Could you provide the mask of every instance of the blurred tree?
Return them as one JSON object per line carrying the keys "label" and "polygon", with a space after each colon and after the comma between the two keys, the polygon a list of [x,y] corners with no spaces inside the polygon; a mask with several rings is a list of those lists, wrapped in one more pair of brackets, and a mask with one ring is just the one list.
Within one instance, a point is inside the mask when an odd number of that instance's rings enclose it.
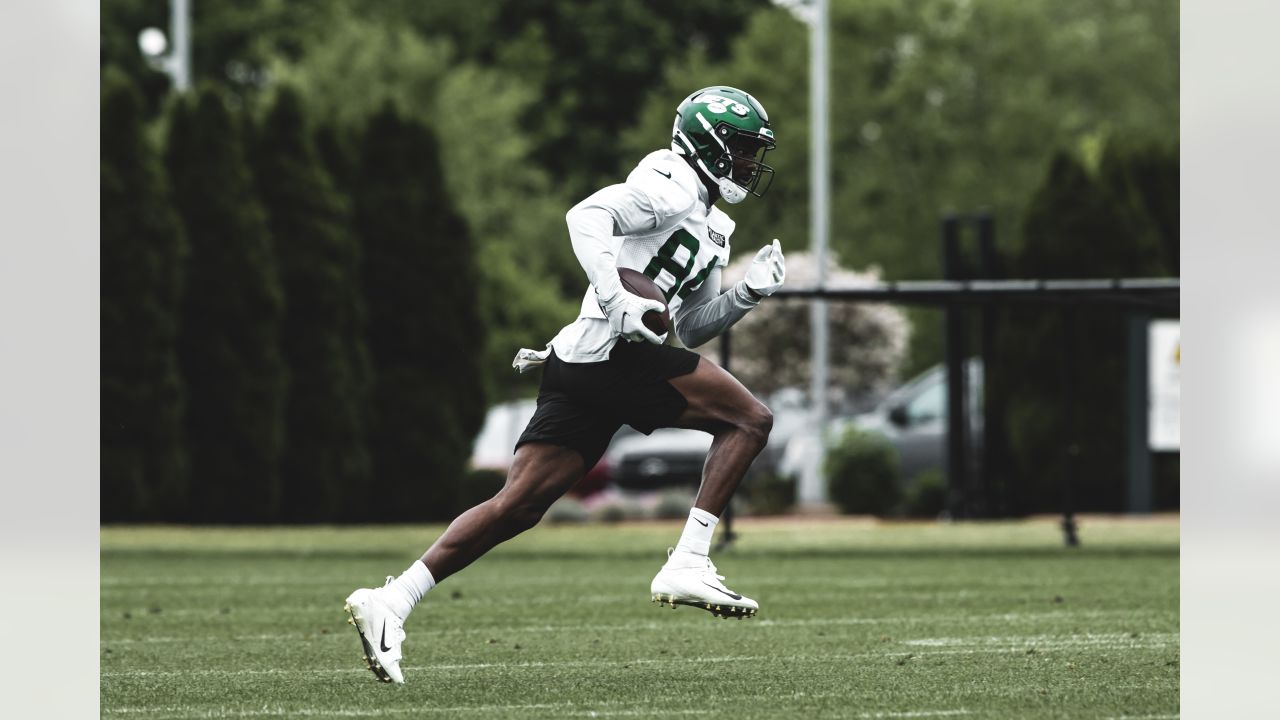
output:
{"label": "blurred tree", "polygon": [[1177,147],[1155,142],[1117,140],[1108,144],[1099,171],[1107,190],[1121,206],[1122,226],[1140,258],[1134,262],[1146,273],[1174,276],[1180,275],[1180,207],[1179,203],[1180,173],[1179,153]]}
{"label": "blurred tree", "polygon": [[179,341],[180,368],[190,391],[185,423],[190,447],[194,518],[206,521],[265,521],[277,519],[281,495],[280,464],[284,438],[284,408],[288,374],[280,352],[280,334],[284,305],[274,250],[264,210],[254,192],[240,128],[229,113],[218,90],[206,87],[192,97],[181,100],[173,107],[166,160],[175,200],[191,246]]}
{"label": "blurred tree", "polygon": [[[427,125],[440,137],[447,185],[486,261],[480,266],[484,316],[494,331],[482,359],[487,385],[503,397],[534,392],[536,377],[514,375],[509,364],[516,347],[541,345],[573,317],[586,281],[572,254],[563,223],[563,212],[597,186],[622,179],[613,172],[623,155],[616,138],[633,120],[638,98],[662,77],[655,69],[696,50],[721,59],[750,12],[765,5],[764,0],[728,5],[712,0],[674,0],[592,3],[579,0],[500,0],[493,2],[391,0],[373,4],[339,0],[256,0],[252,2],[196,3],[193,9],[194,78],[220,84],[251,108],[279,82],[298,86],[309,108],[330,127],[319,137],[318,148],[340,188],[349,188],[348,179],[332,161],[358,154],[358,131],[386,99],[394,100],[407,117]],[[126,0],[107,9],[114,46],[137,62],[136,33],[144,25],[166,26],[167,6],[155,0]]]}
{"label": "blurred tree", "polygon": [[472,441],[483,420],[487,406],[480,365],[486,331],[481,314],[475,246],[444,185],[439,149],[429,129],[403,118],[390,102],[370,120],[363,141],[355,206],[356,227],[365,247],[364,284],[369,311],[369,340],[376,376],[369,438],[377,482],[395,491],[397,502],[356,509],[361,518],[384,520],[442,520],[452,518],[457,485],[464,476]]}
{"label": "blurred tree", "polygon": [[[1066,453],[1073,440],[1077,451],[1073,490],[1077,511],[1123,511],[1125,506],[1125,453],[1126,311],[1109,308],[1075,308],[1069,337],[1064,310],[1038,307],[1005,311],[1000,329],[998,355],[1002,371],[987,378],[1007,402],[1011,470],[1010,505],[1015,512],[1044,512],[1060,508],[1062,484],[1069,469]],[[1046,179],[1035,194],[1026,216],[1024,241],[1010,260],[1012,270],[1022,277],[1069,278],[1176,275],[1177,223],[1169,224],[1168,211],[1178,205],[1178,150],[1168,146],[1111,142],[1093,171],[1073,153],[1061,152],[1051,162]],[[1062,385],[1064,363],[1073,360],[1075,371],[1073,402],[1078,420],[1072,428]]]}
{"label": "blurred tree", "polygon": [[[450,64],[473,64],[508,75],[540,100],[521,114],[521,135],[533,139],[537,164],[550,173],[575,201],[609,176],[622,158],[616,142],[618,131],[632,123],[635,100],[661,77],[653,70],[696,49],[720,60],[752,11],[768,5],[762,0],[726,4],[717,0],[614,0],[605,4],[588,0],[494,0],[480,4],[466,0],[389,0],[373,4],[342,0],[257,0],[253,2],[197,3],[193,9],[195,77],[225,84],[247,97],[275,81],[274,62],[309,63],[309,55],[348,33],[348,25],[385,29],[392,36],[417,36],[447,51]],[[416,67],[422,60],[407,54],[356,97],[422,74]],[[362,62],[387,52],[390,47],[376,44],[350,48],[351,75],[367,79]],[[397,98],[403,111],[416,118],[415,106]],[[619,102],[620,88],[630,95]]]}
{"label": "blurred tree", "polygon": [[103,68],[110,66],[127,75],[139,88],[144,117],[151,118],[161,111],[163,99],[170,89],[171,85],[168,75],[148,65],[139,47],[138,38],[142,30],[149,27],[168,29],[168,0],[114,0],[100,5],[100,63]]}
{"label": "blurred tree", "polygon": [[[1178,18],[1175,6],[1155,0],[1055,2],[1048,0],[988,0],[976,3],[935,0],[837,0],[831,7],[831,248],[847,266],[880,265],[889,280],[940,277],[939,218],[943,212],[988,209],[995,215],[1001,247],[1017,249],[1024,212],[1052,151],[1118,135],[1174,142],[1178,132]],[[764,202],[747,202],[730,210],[741,227],[761,237],[808,243],[809,191],[808,28],[780,8],[754,13],[723,63],[700,53],[664,65],[664,80],[639,111],[636,126],[624,137],[629,159],[667,143],[674,106],[689,88],[722,82],[749,90],[769,109],[779,148],[767,157],[778,173]],[[912,312],[914,334],[908,374],[939,361],[942,344],[936,312]]]}
{"label": "blurred tree", "polygon": [[101,133],[112,141],[100,144],[101,260],[101,516],[103,521],[176,520],[185,516],[188,487],[186,457],[182,431],[183,389],[177,365],[178,305],[182,292],[182,266],[187,249],[178,219],[169,203],[157,150],[146,141],[143,130],[144,100],[129,76],[111,65],[102,73]]}
{"label": "blurred tree", "polygon": [[526,109],[538,101],[535,91],[507,75],[470,64],[454,64],[448,43],[428,40],[408,28],[351,18],[308,52],[300,63],[275,65],[273,75],[299,86],[312,113],[327,120],[318,141],[327,166],[349,192],[359,193],[352,180],[357,141],[365,119],[390,100],[409,118],[430,127],[441,140],[439,178],[462,214],[482,260],[477,281],[485,325],[492,329],[479,360],[488,390],[503,398],[535,390],[537,378],[515,374],[510,361],[519,346],[542,346],[573,317],[586,281],[572,254],[562,216],[572,203],[532,159],[533,146],[521,122]]}
{"label": "blurred tree", "polygon": [[317,155],[326,171],[330,176],[337,191],[348,199],[353,195],[357,177],[356,145],[358,138],[355,130],[337,126],[329,122],[321,122],[315,132],[315,143]]}
{"label": "blurred tree", "polygon": [[[904,311],[891,305],[859,303],[833,303],[829,306],[832,330],[830,338],[830,399],[834,402],[863,400],[891,389],[905,356],[911,328]],[[810,314],[808,302],[772,298],[762,304],[733,327],[732,343],[742,351],[732,354],[732,373],[755,393],[769,393],[787,387],[808,387],[810,375]],[[787,284],[810,286],[816,283],[817,265],[810,252],[787,251]],[[879,280],[878,268],[862,274],[841,267],[828,256],[826,275],[831,285],[845,287],[867,286]],[[746,248],[723,273],[722,288],[742,280],[754,257],[753,248]],[[718,357],[719,345],[714,341],[697,349],[700,353]]]}
{"label": "blurred tree", "polygon": [[366,322],[361,285],[361,250],[351,230],[347,202],[335,190],[309,142],[300,99],[290,88],[282,88],[255,142],[253,155],[259,193],[266,207],[287,303],[280,344],[292,378],[286,404],[286,439],[283,460],[283,519],[310,521],[341,519],[354,490],[365,486],[370,478],[370,462],[366,445],[365,426],[371,381],[371,367],[365,338]]}
{"label": "blurred tree", "polygon": [[[662,78],[658,70],[694,51],[720,61],[753,12],[768,5],[762,0],[728,3],[711,0],[619,0],[603,3],[586,0],[516,0],[504,4],[480,54],[482,59],[533,81],[541,101],[525,115],[537,146],[536,158],[567,190],[574,203],[604,183],[618,182],[617,167],[639,161],[618,144],[621,131],[631,126],[643,97]],[[699,86],[687,84],[666,100],[672,108]]]}

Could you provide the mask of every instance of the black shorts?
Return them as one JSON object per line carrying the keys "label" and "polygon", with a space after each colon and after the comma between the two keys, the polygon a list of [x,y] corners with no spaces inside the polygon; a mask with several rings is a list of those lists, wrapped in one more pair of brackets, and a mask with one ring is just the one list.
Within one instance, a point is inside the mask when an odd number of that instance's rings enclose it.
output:
{"label": "black shorts", "polygon": [[657,428],[671,426],[687,407],[687,401],[667,380],[694,372],[700,356],[688,350],[642,342],[630,342],[619,339],[606,362],[570,363],[560,360],[553,351],[543,368],[536,411],[515,447],[530,442],[542,442],[574,449],[582,455],[587,468],[594,466],[619,428],[626,424],[647,435]]}

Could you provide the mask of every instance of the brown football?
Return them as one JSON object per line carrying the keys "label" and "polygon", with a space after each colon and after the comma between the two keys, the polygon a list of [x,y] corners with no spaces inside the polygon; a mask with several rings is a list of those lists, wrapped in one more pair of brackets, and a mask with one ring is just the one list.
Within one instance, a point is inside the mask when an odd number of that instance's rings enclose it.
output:
{"label": "brown football", "polygon": [[620,280],[625,290],[640,297],[657,301],[663,304],[663,309],[661,313],[652,310],[645,313],[642,317],[642,321],[647,328],[659,336],[668,332],[671,322],[666,300],[661,290],[649,277],[638,271],[626,268],[619,268],[618,272]]}

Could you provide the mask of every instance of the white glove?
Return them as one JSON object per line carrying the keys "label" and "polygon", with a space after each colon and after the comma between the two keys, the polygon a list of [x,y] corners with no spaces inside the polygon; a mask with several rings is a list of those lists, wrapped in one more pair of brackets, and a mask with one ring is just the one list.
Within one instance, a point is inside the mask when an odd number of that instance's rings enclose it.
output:
{"label": "white glove", "polygon": [[785,278],[785,260],[778,240],[774,239],[772,244],[759,249],[747,272],[743,281],[750,293],[758,299],[772,295],[783,285]]}
{"label": "white glove", "polygon": [[664,344],[667,334],[658,336],[643,324],[642,317],[644,313],[653,310],[661,313],[664,309],[664,305],[657,301],[645,299],[621,289],[611,299],[602,303],[602,307],[608,319],[610,326],[614,333],[630,341],[646,341],[656,344]]}

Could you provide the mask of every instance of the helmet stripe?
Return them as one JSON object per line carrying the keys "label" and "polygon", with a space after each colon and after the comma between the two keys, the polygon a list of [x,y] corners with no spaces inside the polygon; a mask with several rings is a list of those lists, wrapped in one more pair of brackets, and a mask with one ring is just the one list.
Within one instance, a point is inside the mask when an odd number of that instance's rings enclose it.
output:
{"label": "helmet stripe", "polygon": [[724,141],[722,141],[714,131],[713,127],[700,111],[696,113],[696,117],[704,128],[716,142],[725,153],[729,152],[728,148]]}

